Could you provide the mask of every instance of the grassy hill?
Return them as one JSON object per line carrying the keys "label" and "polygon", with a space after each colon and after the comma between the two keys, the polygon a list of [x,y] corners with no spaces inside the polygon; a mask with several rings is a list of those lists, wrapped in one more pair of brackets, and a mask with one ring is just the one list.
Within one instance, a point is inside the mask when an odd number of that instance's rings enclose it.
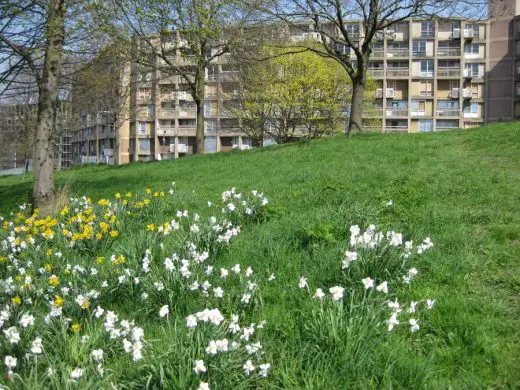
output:
{"label": "grassy hill", "polygon": [[[147,223],[164,221],[180,208],[208,215],[207,201],[218,199],[221,192],[235,186],[239,192],[255,189],[263,192],[269,200],[266,218],[243,226],[241,234],[215,260],[219,267],[230,267],[236,263],[251,266],[256,274],[267,276],[274,272],[276,279],[262,293],[259,314],[268,322],[262,340],[264,356],[273,366],[267,382],[255,383],[231,375],[214,388],[381,388],[399,387],[414,388],[520,388],[520,249],[520,124],[499,124],[478,129],[445,133],[409,135],[364,135],[347,138],[340,136],[308,143],[160,162],[140,163],[117,167],[95,166],[77,168],[58,174],[58,186],[66,185],[72,195],[87,195],[95,200],[146,188],[167,191],[172,181],[176,181],[177,203],[148,217]],[[404,300],[436,299],[435,307],[420,317],[421,330],[413,333],[403,330],[388,332],[385,323],[378,320],[376,334],[370,324],[337,322],[319,307],[312,297],[315,289],[354,282],[343,275],[340,266],[349,242],[349,226],[357,224],[364,228],[372,223],[385,230],[394,230],[417,243],[430,236],[435,247],[412,263],[419,271],[412,288],[402,286],[396,289]],[[0,215],[4,215],[29,198],[30,178],[0,177]],[[191,380],[179,378],[178,371],[190,373],[192,363],[183,371],[165,351],[161,368],[142,368],[154,383],[167,383],[172,388],[195,386]],[[151,324],[154,336],[172,343],[175,338],[158,324]],[[301,276],[307,277],[310,293],[297,288]],[[114,363],[113,369],[131,370],[129,363]],[[143,386],[142,379],[131,377],[129,386]],[[131,306],[122,305],[121,311],[132,312]]]}

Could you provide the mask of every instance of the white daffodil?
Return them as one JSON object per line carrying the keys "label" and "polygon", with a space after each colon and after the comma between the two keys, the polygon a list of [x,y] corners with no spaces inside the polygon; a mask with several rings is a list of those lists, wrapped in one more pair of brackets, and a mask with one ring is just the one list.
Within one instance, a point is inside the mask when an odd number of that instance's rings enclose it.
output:
{"label": "white daffodil", "polygon": [[419,330],[420,328],[420,326],[418,324],[418,320],[412,318],[409,320],[410,328],[411,332],[415,332]]}
{"label": "white daffodil", "polygon": [[165,306],[162,306],[159,312],[159,316],[161,317],[164,317],[168,315],[169,313],[169,306],[167,305],[163,305]]}
{"label": "white daffodil", "polygon": [[204,364],[204,361],[202,360],[195,360],[193,370],[197,375],[207,372],[207,370]]}
{"label": "white daffodil", "polygon": [[388,293],[388,285],[387,281],[384,281],[376,287],[376,290],[380,292],[382,292],[386,294]]}
{"label": "white daffodil", "polygon": [[362,282],[365,288],[365,289],[374,288],[374,280],[369,277],[362,279]]}
{"label": "white daffodil", "polygon": [[321,300],[322,300],[325,295],[325,294],[322,290],[321,288],[317,288],[315,293],[313,297],[314,298]]}
{"label": "white daffodil", "polygon": [[331,297],[333,301],[338,301],[342,299],[343,297],[344,288],[339,286],[336,286],[329,288],[329,291],[332,295],[332,297]]}

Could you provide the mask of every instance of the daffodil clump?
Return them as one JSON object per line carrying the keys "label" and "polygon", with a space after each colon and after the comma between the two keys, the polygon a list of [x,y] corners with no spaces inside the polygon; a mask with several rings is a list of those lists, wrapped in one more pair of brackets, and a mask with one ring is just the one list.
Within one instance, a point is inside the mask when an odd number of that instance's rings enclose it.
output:
{"label": "daffodil clump", "polygon": [[[28,205],[22,205],[19,211],[0,221],[0,327],[0,349],[6,372],[0,382],[12,387],[63,388],[73,385],[85,388],[123,388],[129,383],[144,383],[153,373],[152,366],[170,353],[178,358],[178,364],[190,373],[179,386],[207,388],[218,381],[223,368],[235,370],[240,377],[258,380],[267,377],[271,363],[264,361],[260,337],[264,322],[253,322],[259,282],[250,267],[235,266],[233,270],[217,269],[213,264],[218,253],[226,248],[247,221],[259,220],[268,202],[263,194],[253,190],[247,195],[232,189],[224,193],[218,202],[208,202],[209,217],[174,208],[182,203],[173,184],[167,193],[147,188],[142,194],[118,193],[112,198],[95,201],[87,197],[70,199],[69,203],[54,217],[38,218],[38,210],[28,216]],[[163,338],[176,341],[188,356],[168,349],[157,334],[147,335],[158,321],[163,321]],[[132,371],[118,370],[123,364],[136,366]]]}
{"label": "daffodil clump", "polygon": [[[146,189],[143,193],[118,193],[110,199],[73,198],[55,217],[39,218],[37,210],[29,216],[27,204],[0,224],[0,351],[5,370],[0,383],[11,388],[192,388],[270,387],[269,380],[277,368],[275,358],[281,352],[270,350],[282,324],[272,324],[266,321],[266,296],[278,280],[274,274],[254,269],[247,261],[225,266],[219,263],[219,255],[249,224],[266,221],[268,201],[264,194],[255,190],[245,194],[233,188],[222,193],[218,200],[206,202],[204,216],[186,209],[191,197],[180,194],[173,183],[167,192]],[[303,275],[286,289],[289,298],[308,307],[294,312],[301,337],[317,347],[348,348],[353,365],[361,352],[370,353],[363,343],[370,338],[420,331],[423,322],[421,314],[435,306],[431,298],[412,300],[403,305],[400,293],[410,289],[419,272],[413,265],[414,259],[434,247],[429,237],[416,245],[395,231],[381,232],[373,224],[363,230],[356,225],[350,227],[350,239],[343,258],[338,263],[336,277],[326,284],[316,285]]]}
{"label": "daffodil clump", "polygon": [[412,264],[414,258],[427,252],[434,246],[429,236],[417,245],[410,241],[404,241],[401,233],[390,231],[385,232],[377,230],[376,225],[371,225],[364,231],[356,224],[350,227],[349,247],[344,253],[344,257],[338,265],[339,275],[339,283],[334,285],[311,287],[307,278],[303,275],[298,282],[299,288],[308,292],[309,298],[316,301],[309,327],[315,330],[315,334],[324,337],[318,342],[340,342],[341,339],[348,340],[353,338],[347,333],[362,333],[365,338],[376,337],[384,332],[391,332],[408,327],[408,331],[414,333],[420,329],[419,315],[422,310],[431,310],[436,301],[428,298],[416,301],[412,300],[406,304],[399,303],[399,291],[410,290],[413,280],[420,273]]}

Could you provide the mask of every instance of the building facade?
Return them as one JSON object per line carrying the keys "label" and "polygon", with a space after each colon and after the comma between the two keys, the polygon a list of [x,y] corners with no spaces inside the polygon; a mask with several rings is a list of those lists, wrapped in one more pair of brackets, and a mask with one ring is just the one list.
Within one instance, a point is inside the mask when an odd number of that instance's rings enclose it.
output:
{"label": "building facade", "polygon": [[[404,21],[383,32],[373,46],[373,52],[368,66],[370,75],[377,83],[375,94],[367,103],[364,115],[364,127],[370,130],[388,132],[427,132],[476,127],[486,123],[520,118],[520,15],[520,0],[491,0],[487,20],[440,19]],[[75,162],[96,162],[121,163],[176,158],[193,154],[196,142],[196,108],[187,85],[180,76],[167,77],[161,74],[161,63],[150,72],[133,65],[128,65],[116,81],[131,86],[124,105],[128,112],[124,113],[118,108],[98,110],[80,123],[73,133],[72,146]],[[205,147],[207,153],[251,148],[257,146],[240,128],[240,123],[233,115],[238,87],[239,70],[227,55],[216,58],[206,70],[205,135]],[[346,27],[353,38],[363,40],[361,22],[353,21]],[[312,34],[299,31],[292,38],[297,40]],[[120,114],[104,115],[113,111]],[[346,55],[350,48],[344,47]]]}
{"label": "building facade", "polygon": [[[30,169],[32,166],[32,159],[33,135],[36,123],[37,109],[36,104],[0,104],[0,170],[13,170],[20,169],[20,173],[25,168]],[[68,102],[62,102],[58,107],[56,118],[56,137],[54,141],[55,150],[54,148],[55,168],[58,169],[67,168],[73,166],[70,129],[71,122],[70,105]]]}

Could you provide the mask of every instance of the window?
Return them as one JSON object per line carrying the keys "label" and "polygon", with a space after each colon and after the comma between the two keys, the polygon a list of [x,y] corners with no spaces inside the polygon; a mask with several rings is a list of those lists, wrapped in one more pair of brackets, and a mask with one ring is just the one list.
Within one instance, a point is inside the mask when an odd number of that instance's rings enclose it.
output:
{"label": "window", "polygon": [[459,102],[456,100],[439,100],[437,103],[438,110],[439,109],[454,109],[458,110],[459,106]]}
{"label": "window", "polygon": [[421,22],[421,37],[426,38],[433,38],[435,33],[435,22],[433,21],[425,21]]}
{"label": "window", "polygon": [[432,60],[422,60],[421,63],[421,77],[433,77],[434,67],[434,61]]}
{"label": "window", "polygon": [[412,46],[413,44],[412,51],[413,56],[425,56],[426,54],[426,42],[424,41],[413,41]]}
{"label": "window", "polygon": [[137,96],[139,101],[140,100],[147,100],[151,98],[151,90],[147,88],[140,88],[142,89],[138,89]]}
{"label": "window", "polygon": [[458,34],[460,38],[460,25],[461,27],[460,21],[452,21],[452,32],[454,36]]}
{"label": "window", "polygon": [[139,139],[138,142],[139,148],[139,152],[148,153],[150,152],[150,139]]}
{"label": "window", "polygon": [[465,54],[476,55],[478,56],[479,54],[479,44],[466,44],[464,48],[464,50]]}
{"label": "window", "polygon": [[478,103],[472,103],[464,105],[463,110],[463,111],[465,114],[469,113],[474,114],[478,114]]}
{"label": "window", "polygon": [[422,132],[432,132],[433,130],[433,120],[427,119],[423,119],[419,120],[419,131]]}
{"label": "window", "polygon": [[147,122],[139,122],[139,133],[142,134],[146,134],[147,132]]}
{"label": "window", "polygon": [[450,90],[452,90],[458,88],[459,88],[459,81],[457,80],[451,80],[450,83]]}
{"label": "window", "polygon": [[407,108],[407,101],[392,101],[388,103],[388,104],[390,108],[405,109]]}
{"label": "window", "polygon": [[215,136],[211,136],[209,137],[205,137],[205,152],[208,153],[215,153],[217,148],[217,139]]}
{"label": "window", "polygon": [[433,82],[429,81],[421,81],[420,84],[420,96],[433,96]]}
{"label": "window", "polygon": [[466,71],[468,76],[475,77],[480,77],[479,64],[477,63],[473,63],[469,64],[466,64]]}
{"label": "window", "polygon": [[445,129],[456,129],[459,127],[459,123],[458,120],[449,120],[443,119],[445,120],[440,119],[442,120],[437,120],[436,125],[436,129],[440,129],[438,130]]}
{"label": "window", "polygon": [[358,38],[359,36],[359,24],[348,24],[346,27],[349,38]]}
{"label": "window", "polygon": [[212,116],[212,105],[210,101],[205,101],[204,104],[204,115],[210,116],[211,114]]}
{"label": "window", "polygon": [[467,23],[465,27],[464,32],[465,37],[470,38],[479,38],[480,32],[480,26],[477,24],[471,24]]}
{"label": "window", "polygon": [[206,120],[205,123],[205,130],[207,134],[213,134],[216,132],[217,124],[216,120]]}
{"label": "window", "polygon": [[424,100],[413,100],[412,103],[412,113],[414,113],[420,115],[424,115],[425,111],[426,103]]}
{"label": "window", "polygon": [[207,76],[208,80],[215,80],[217,79],[218,71],[218,67],[215,65],[209,65],[207,69],[206,68]]}
{"label": "window", "polygon": [[149,117],[153,117],[153,114],[154,108],[152,104],[151,104],[147,106],[147,116]]}
{"label": "window", "polygon": [[335,49],[336,53],[338,53],[342,55],[349,56],[350,54],[350,48],[348,45],[340,43],[337,43]]}

